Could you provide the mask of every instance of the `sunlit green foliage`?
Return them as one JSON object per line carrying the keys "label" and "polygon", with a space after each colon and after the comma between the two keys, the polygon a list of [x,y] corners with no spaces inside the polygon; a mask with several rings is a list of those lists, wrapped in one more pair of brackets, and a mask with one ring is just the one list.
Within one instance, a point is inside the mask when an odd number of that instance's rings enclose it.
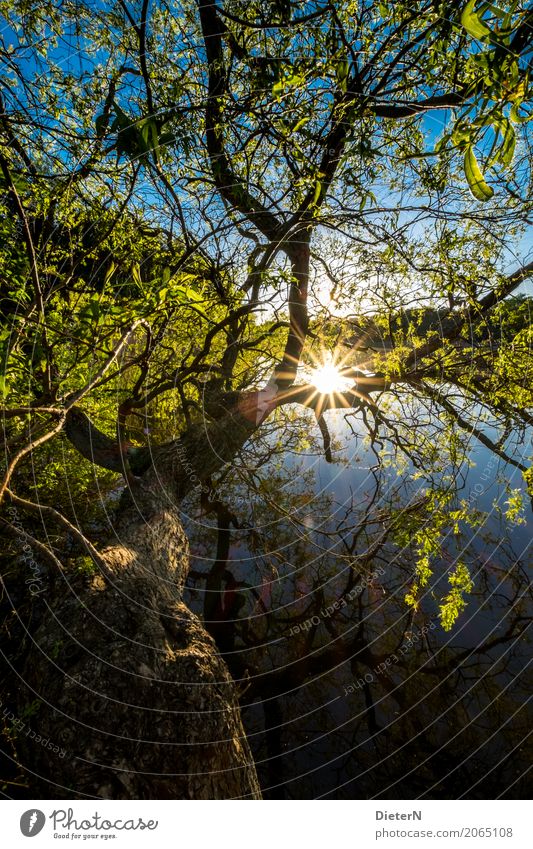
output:
{"label": "sunlit green foliage", "polygon": [[[339,351],[348,366],[362,366],[390,382],[389,392],[355,410],[383,472],[426,482],[430,495],[414,514],[402,514],[399,494],[388,506],[396,545],[408,548],[413,561],[407,603],[416,612],[433,577],[444,536],[477,519],[453,489],[472,432],[486,424],[497,431],[491,445],[502,454],[508,435],[532,425],[531,299],[517,295],[507,279],[531,215],[529,28],[532,16],[525,2],[489,3],[391,2],[286,3],[234,0],[216,5],[221,55],[209,61],[197,2],[152,2],[144,21],[136,4],[1,1],[0,10],[7,21],[1,43],[0,179],[0,383],[8,457],[58,428],[58,433],[18,461],[13,485],[23,495],[55,503],[72,518],[80,504],[90,518],[98,492],[111,490],[117,477],[80,459],[59,431],[60,417],[76,402],[121,444],[140,446],[175,438],[194,423],[214,419],[241,393],[264,384],[282,357],[289,324],[292,276],[287,246],[310,237],[310,326],[300,360],[308,368],[326,352]],[[296,408],[273,415],[271,455],[298,448],[303,453],[321,449],[315,417],[303,420]],[[445,628],[458,616],[470,585],[458,566],[450,590],[437,598]],[[275,498],[279,480],[259,480],[252,469],[245,485],[258,488],[271,509],[290,511],[299,498]],[[510,492],[506,518],[520,521],[519,493]],[[531,460],[527,454],[518,468],[531,492]],[[217,95],[210,94],[214,75],[224,67]],[[480,405],[490,411],[477,429]],[[71,471],[66,492],[65,463]]]}

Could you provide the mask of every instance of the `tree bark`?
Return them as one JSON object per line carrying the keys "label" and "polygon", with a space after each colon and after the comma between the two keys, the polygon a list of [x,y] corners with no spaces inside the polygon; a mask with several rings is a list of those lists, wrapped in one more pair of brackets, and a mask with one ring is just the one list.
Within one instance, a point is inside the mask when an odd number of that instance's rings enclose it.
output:
{"label": "tree bark", "polygon": [[[217,421],[197,423],[178,439],[164,445],[138,449],[121,445],[99,431],[80,408],[72,407],[67,416],[65,435],[83,456],[106,469],[123,470],[129,484],[115,519],[110,522],[110,542],[97,552],[88,545],[96,575],[89,582],[62,569],[53,597],[46,597],[46,614],[33,635],[20,690],[18,712],[24,716],[29,704],[37,700],[40,708],[31,723],[46,746],[23,734],[19,742],[20,763],[27,772],[33,771],[32,794],[35,798],[109,798],[120,799],[167,798],[186,799],[261,798],[254,764],[241,721],[237,690],[226,665],[201,621],[183,604],[182,595],[189,567],[187,539],[180,520],[179,505],[183,497],[232,459],[275,407],[290,402],[315,407],[318,393],[309,385],[274,393],[269,385],[265,390],[241,394],[232,410]],[[358,389],[338,397],[335,405],[347,406],[360,402]],[[383,380],[369,383],[368,391],[382,391]],[[321,400],[321,411],[331,405]]]}
{"label": "tree bark", "polygon": [[[256,772],[241,720],[236,687],[208,632],[181,600],[189,565],[187,540],[180,521],[176,488],[179,462],[153,465],[124,498],[108,545],[99,552],[107,569],[90,580],[72,579],[63,571],[57,600],[47,600],[47,612],[33,639],[20,690],[19,713],[37,698],[41,706],[30,723],[42,739],[66,751],[63,756],[23,734],[18,747],[21,765],[36,776],[31,791],[39,798],[190,799],[261,798]],[[244,439],[247,427],[233,429],[236,441]],[[169,446],[160,456],[168,461]],[[181,493],[186,475],[181,474]]]}

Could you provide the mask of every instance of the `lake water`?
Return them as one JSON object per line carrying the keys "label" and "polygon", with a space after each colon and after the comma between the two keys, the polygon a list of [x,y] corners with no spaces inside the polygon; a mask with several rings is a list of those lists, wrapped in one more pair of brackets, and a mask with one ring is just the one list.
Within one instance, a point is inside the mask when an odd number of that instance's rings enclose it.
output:
{"label": "lake water", "polygon": [[[391,460],[392,446],[382,439],[380,458],[363,441],[365,430],[356,415],[348,425],[340,411],[327,413],[334,444],[334,463],[325,462],[313,418],[306,419],[310,442],[302,448],[291,435],[291,425],[282,421],[248,452],[219,490],[243,527],[233,530],[227,569],[237,583],[243,602],[234,616],[235,649],[226,656],[236,678],[243,678],[243,717],[267,798],[527,798],[527,773],[531,763],[530,731],[531,589],[529,574],[533,518],[528,496],[518,523],[505,516],[510,489],[525,492],[521,471],[471,437],[462,458],[454,457],[458,499],[465,499],[470,512],[482,511],[482,522],[473,528],[462,522],[459,533],[447,528],[432,562],[433,575],[421,592],[420,607],[414,616],[404,599],[413,581],[414,555],[412,545],[386,534],[392,509],[406,527],[429,486],[426,477],[416,477],[412,461],[399,470]],[[202,611],[205,584],[200,577],[212,566],[217,539],[213,521],[199,514],[192,503],[184,509],[192,540],[192,576],[188,598],[195,610]],[[438,615],[442,599],[452,588],[448,580],[459,560],[467,565],[474,583],[465,607],[449,632],[442,628]],[[522,461],[532,453],[529,435],[516,444],[511,438],[502,444],[512,459]],[[432,525],[431,509],[412,528]],[[441,480],[446,481],[449,470],[442,450]]]}

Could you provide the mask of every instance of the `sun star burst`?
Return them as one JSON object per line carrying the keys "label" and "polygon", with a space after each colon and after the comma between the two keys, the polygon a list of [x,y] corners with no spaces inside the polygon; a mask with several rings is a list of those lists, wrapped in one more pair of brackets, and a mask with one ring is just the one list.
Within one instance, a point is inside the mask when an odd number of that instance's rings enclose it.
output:
{"label": "sun star burst", "polygon": [[338,367],[330,357],[312,369],[311,376],[311,381],[319,393],[327,395],[343,392],[350,386],[352,382],[341,374]]}

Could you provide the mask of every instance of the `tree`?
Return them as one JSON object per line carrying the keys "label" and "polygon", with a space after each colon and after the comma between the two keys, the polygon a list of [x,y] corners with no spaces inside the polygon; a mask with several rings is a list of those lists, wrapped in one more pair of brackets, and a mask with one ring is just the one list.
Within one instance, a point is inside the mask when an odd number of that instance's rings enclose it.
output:
{"label": "tree", "polygon": [[[374,441],[385,427],[402,453],[421,468],[437,463],[425,438],[415,439],[393,400],[406,398],[441,410],[443,444],[471,426],[467,409],[478,402],[488,404],[504,430],[532,424],[528,310],[508,299],[533,269],[526,259],[509,269],[508,252],[520,239],[531,209],[528,128],[530,14],[522,3],[509,2],[503,12],[471,2],[452,12],[440,3],[279,3],[117,3],[95,7],[49,2],[32,11],[14,0],[4,5],[15,21],[1,43],[6,82],[2,84],[0,182],[4,210],[2,262],[5,472],[0,492],[5,506],[4,531],[12,536],[13,579],[19,574],[21,552],[33,577],[28,598],[15,602],[6,574],[3,589],[26,645],[17,662],[25,685],[14,695],[19,715],[37,698],[40,727],[50,739],[60,736],[71,756],[59,765],[45,746],[33,751],[35,793],[123,798],[258,797],[260,790],[239,713],[237,688],[211,637],[182,601],[189,564],[179,505],[193,493],[219,522],[219,554],[209,576],[206,625],[235,603],[226,567],[228,532],[234,516],[220,495],[224,473],[286,406],[312,409],[329,458],[333,449],[324,414],[332,406],[360,412]],[[433,486],[428,507],[439,520],[432,537],[402,516],[400,533],[414,533],[416,564],[407,603],[416,615],[442,527],[467,519],[468,507],[454,509],[445,487]],[[371,370],[339,354],[337,301],[348,304],[370,342],[384,334],[392,345],[371,352]],[[79,518],[80,504],[121,473],[127,484],[114,513],[96,533]],[[328,348],[350,388],[329,395],[300,379],[301,367],[322,361]],[[469,586],[468,568],[458,568],[449,594],[442,599],[443,625],[453,624]],[[76,467],[74,505],[62,496],[58,452]],[[321,291],[321,280],[332,286],[328,310],[308,307]],[[220,649],[228,651],[229,628],[210,625]],[[39,516],[44,526],[30,533],[26,520]],[[500,453],[502,441],[478,434]],[[532,485],[529,464],[521,464],[524,480]],[[29,763],[21,740],[20,761]]]}

